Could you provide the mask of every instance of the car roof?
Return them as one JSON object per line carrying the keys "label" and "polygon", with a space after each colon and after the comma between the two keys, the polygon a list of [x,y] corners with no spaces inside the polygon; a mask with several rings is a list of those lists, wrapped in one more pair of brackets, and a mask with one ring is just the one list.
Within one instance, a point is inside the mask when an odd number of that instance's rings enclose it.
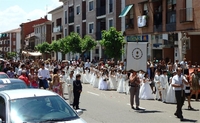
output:
{"label": "car roof", "polygon": [[0,84],[5,84],[18,83],[24,83],[24,81],[20,79],[8,78],[3,78],[1,79],[0,80]]}
{"label": "car roof", "polygon": [[23,98],[34,97],[49,96],[54,96],[59,94],[54,93],[54,92],[42,89],[18,89],[16,90],[9,90],[1,91],[0,94],[1,94],[5,95],[9,97],[9,100]]}
{"label": "car roof", "polygon": [[0,72],[0,74],[7,74],[4,72]]}

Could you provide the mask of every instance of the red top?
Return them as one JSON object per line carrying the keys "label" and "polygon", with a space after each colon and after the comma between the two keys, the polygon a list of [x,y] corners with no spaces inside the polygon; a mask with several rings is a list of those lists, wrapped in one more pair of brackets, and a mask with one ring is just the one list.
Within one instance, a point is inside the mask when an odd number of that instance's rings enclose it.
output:
{"label": "red top", "polygon": [[19,79],[23,80],[26,84],[28,87],[30,84],[28,77],[26,75],[23,75],[19,76],[18,80]]}

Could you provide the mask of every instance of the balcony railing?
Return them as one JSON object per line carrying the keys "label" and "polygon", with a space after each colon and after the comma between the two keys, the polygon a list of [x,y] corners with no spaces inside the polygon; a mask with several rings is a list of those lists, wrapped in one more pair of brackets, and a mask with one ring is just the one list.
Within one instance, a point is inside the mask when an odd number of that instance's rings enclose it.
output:
{"label": "balcony railing", "polygon": [[58,26],[53,28],[53,32],[56,33],[62,32],[62,26]]}
{"label": "balcony railing", "polygon": [[194,8],[182,8],[184,9],[180,9],[180,23],[189,22],[193,22],[194,20],[193,16],[194,18],[193,13],[194,15]]}
{"label": "balcony railing", "polygon": [[97,10],[97,14],[96,12],[97,16],[101,16],[106,14],[106,10],[105,6],[101,6],[103,7],[98,7]]}
{"label": "balcony railing", "polygon": [[69,16],[69,23],[74,23],[74,16]]}

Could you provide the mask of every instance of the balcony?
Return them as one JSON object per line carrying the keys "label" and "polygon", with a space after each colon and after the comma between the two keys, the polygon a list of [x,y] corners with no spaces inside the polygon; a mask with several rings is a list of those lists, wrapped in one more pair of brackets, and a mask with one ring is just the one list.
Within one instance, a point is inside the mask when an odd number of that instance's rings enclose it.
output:
{"label": "balcony", "polygon": [[74,16],[69,16],[69,23],[74,23]]}
{"label": "balcony", "polygon": [[162,12],[156,12],[154,15],[154,32],[162,32]]}
{"label": "balcony", "polygon": [[83,13],[82,14],[82,20],[86,20],[86,12],[85,12]]}
{"label": "balcony", "polygon": [[167,14],[167,18],[166,31],[175,31],[176,29],[176,11],[168,11]]}
{"label": "balcony", "polygon": [[102,35],[101,31],[97,31],[96,34],[96,40],[101,40],[102,39]]}
{"label": "balcony", "polygon": [[106,10],[105,6],[101,6],[103,7],[98,7],[96,13],[97,16],[101,16],[106,14]]}
{"label": "balcony", "polygon": [[179,14],[180,12],[180,23],[191,22],[195,21],[194,20],[194,8],[182,8],[184,9],[180,9]]}
{"label": "balcony", "polygon": [[54,33],[61,33],[62,31],[62,26],[56,26],[58,27],[54,27],[53,30]]}

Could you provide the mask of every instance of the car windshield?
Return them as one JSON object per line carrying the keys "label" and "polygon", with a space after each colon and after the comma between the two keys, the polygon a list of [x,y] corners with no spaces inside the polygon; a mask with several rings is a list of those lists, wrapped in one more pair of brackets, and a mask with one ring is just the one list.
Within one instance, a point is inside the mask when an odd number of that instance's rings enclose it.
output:
{"label": "car windshield", "polygon": [[11,113],[11,115],[10,115],[12,123],[17,123],[34,122],[57,121],[67,121],[74,120],[80,117],[78,117],[78,116],[70,106],[59,96],[46,96],[44,97],[35,97],[27,98],[15,99],[10,101]]}
{"label": "car windshield", "polygon": [[6,75],[8,74],[0,74],[0,78],[2,79],[3,78],[10,78]]}
{"label": "car windshield", "polygon": [[0,91],[6,90],[17,89],[22,89],[27,88],[26,84],[24,83],[10,83],[2,84],[1,82],[0,87]]}

